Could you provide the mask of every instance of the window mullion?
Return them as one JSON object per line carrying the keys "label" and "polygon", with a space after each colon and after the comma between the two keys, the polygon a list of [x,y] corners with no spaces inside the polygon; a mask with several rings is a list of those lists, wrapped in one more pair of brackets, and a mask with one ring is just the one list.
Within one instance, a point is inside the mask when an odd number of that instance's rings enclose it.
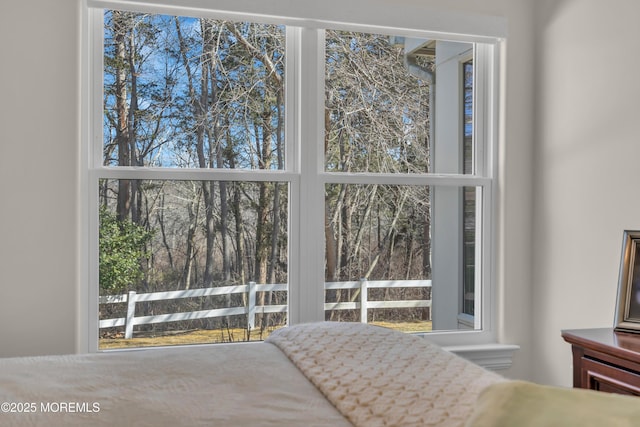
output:
{"label": "window mullion", "polygon": [[189,169],[177,168],[158,168],[117,166],[119,167],[103,167],[94,169],[100,178],[121,179],[174,180],[229,181],[252,182],[288,182],[296,176],[294,173],[274,170],[244,169],[190,168]]}
{"label": "window mullion", "polygon": [[291,323],[318,321],[324,321],[324,189],[320,174],[324,166],[323,162],[324,84],[324,31],[306,28],[300,28],[299,60],[296,64],[296,74],[299,79],[299,95],[297,99],[297,116],[299,120],[298,138],[300,150],[300,170],[299,203],[297,207],[299,232],[295,238],[299,239],[296,245],[299,249],[297,256],[300,271],[298,281],[291,288],[291,307],[297,305],[291,315]]}
{"label": "window mullion", "polygon": [[286,171],[294,175],[289,187],[288,237],[289,241],[288,248],[288,258],[289,262],[288,275],[288,311],[287,320],[289,324],[299,323],[300,314],[299,305],[291,302],[300,300],[300,249],[301,243],[298,236],[300,227],[300,137],[299,114],[299,101],[300,85],[299,81],[300,47],[300,28],[288,26],[286,30],[285,81],[285,139],[286,153],[285,167]]}
{"label": "window mullion", "polygon": [[103,11],[99,9],[84,8],[86,25],[83,29],[88,36],[83,45],[86,56],[82,66],[83,79],[82,83],[86,90],[86,95],[82,98],[84,121],[83,136],[86,140],[81,151],[84,167],[82,188],[83,230],[87,233],[83,243],[83,267],[82,276],[85,283],[95,284],[95,286],[80,287],[80,314],[88,316],[85,329],[79,338],[79,351],[97,352],[98,348],[99,331],[98,326],[99,311],[98,296],[99,269],[98,232],[99,228],[98,177],[94,171],[102,165],[102,157],[103,137],[102,133],[103,113],[103,47],[104,43],[103,30]]}

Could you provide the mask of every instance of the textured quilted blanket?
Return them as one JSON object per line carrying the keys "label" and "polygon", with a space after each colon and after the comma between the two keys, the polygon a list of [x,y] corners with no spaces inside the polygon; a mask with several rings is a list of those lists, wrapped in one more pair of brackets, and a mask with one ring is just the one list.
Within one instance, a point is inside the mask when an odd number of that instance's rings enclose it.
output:
{"label": "textured quilted blanket", "polygon": [[299,325],[281,329],[273,333],[267,341],[279,347],[303,373],[327,398],[338,410],[356,426],[369,427],[386,426],[463,426],[471,413],[479,393],[490,384],[501,382],[503,378],[442,349],[423,338],[373,326],[356,323],[340,323],[327,322]]}

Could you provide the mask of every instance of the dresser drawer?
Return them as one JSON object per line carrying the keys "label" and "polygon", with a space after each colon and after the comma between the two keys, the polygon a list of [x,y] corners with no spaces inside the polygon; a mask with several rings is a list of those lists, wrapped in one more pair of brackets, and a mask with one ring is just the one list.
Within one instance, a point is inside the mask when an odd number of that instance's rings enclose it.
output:
{"label": "dresser drawer", "polygon": [[582,357],[581,366],[582,386],[586,388],[599,391],[640,396],[640,375],[636,373],[594,360],[587,357]]}

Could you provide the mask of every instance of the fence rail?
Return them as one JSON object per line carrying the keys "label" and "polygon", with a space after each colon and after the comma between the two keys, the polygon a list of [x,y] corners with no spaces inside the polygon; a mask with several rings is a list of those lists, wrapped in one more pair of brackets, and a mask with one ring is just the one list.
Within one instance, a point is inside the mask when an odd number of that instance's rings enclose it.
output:
{"label": "fence rail", "polygon": [[[285,313],[288,305],[256,305],[256,292],[287,291],[287,284],[258,284],[251,282],[246,285],[239,285],[176,291],[145,293],[139,294],[132,290],[127,294],[103,296],[99,297],[99,304],[127,304],[127,312],[126,317],[99,320],[99,329],[125,326],[125,339],[133,338],[133,326],[179,321],[221,317],[236,315],[246,315],[248,328],[255,329],[255,315],[266,313]],[[325,311],[332,310],[360,310],[361,322],[366,323],[368,310],[378,308],[422,308],[431,307],[431,300],[369,301],[367,289],[386,288],[431,288],[431,280],[370,281],[363,279],[358,281],[338,282],[325,282],[325,290],[351,289],[360,291],[360,301],[350,302],[333,302],[324,304]],[[159,301],[200,297],[239,294],[247,294],[247,306],[233,307],[146,316],[135,316],[136,303],[141,302]]]}

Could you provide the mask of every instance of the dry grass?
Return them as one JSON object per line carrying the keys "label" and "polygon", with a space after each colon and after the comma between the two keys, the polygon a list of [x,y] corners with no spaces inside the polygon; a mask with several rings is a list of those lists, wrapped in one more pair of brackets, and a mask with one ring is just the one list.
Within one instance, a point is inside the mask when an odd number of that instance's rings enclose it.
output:
{"label": "dry grass", "polygon": [[[118,349],[140,347],[166,346],[177,345],[232,342],[255,341],[264,340],[274,329],[266,330],[261,335],[260,331],[253,331],[247,340],[247,331],[242,329],[219,329],[217,330],[197,330],[161,335],[153,335],[129,339],[119,338],[101,338],[99,344],[100,350],[109,349]],[[423,332],[431,330],[431,321],[425,322],[405,322],[401,323],[381,322],[372,322],[372,324],[405,332]]]}

